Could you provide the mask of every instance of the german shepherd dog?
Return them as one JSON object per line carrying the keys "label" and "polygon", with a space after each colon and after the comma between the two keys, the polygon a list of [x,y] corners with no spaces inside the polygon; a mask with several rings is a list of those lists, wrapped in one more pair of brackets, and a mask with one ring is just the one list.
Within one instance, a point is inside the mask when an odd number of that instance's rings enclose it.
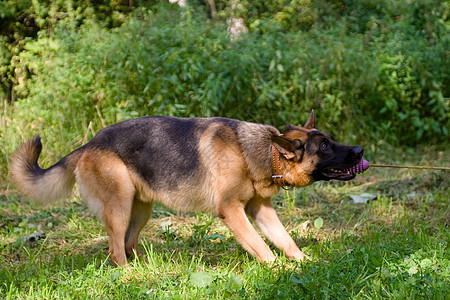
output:
{"label": "german shepherd dog", "polygon": [[315,118],[313,110],[304,127],[289,125],[282,134],[273,126],[223,118],[183,118],[152,116],[125,121],[104,128],[88,143],[75,150],[47,169],[40,168],[37,161],[42,149],[40,138],[35,138],[23,144],[12,158],[10,166],[12,178],[21,192],[28,197],[43,202],[70,197],[75,181],[91,209],[104,221],[109,235],[109,251],[112,261],[117,265],[127,265],[127,257],[138,252],[138,235],[151,215],[153,202],[158,201],[170,208],[182,211],[202,211],[215,213],[230,230],[243,248],[262,262],[273,262],[276,257],[251,224],[247,216],[251,217],[264,235],[289,258],[301,261],[307,257],[298,247],[279,220],[271,202],[271,196],[277,193],[282,186],[304,187],[318,180],[350,180],[369,166],[363,158],[363,148],[339,144],[330,136],[315,129]]}

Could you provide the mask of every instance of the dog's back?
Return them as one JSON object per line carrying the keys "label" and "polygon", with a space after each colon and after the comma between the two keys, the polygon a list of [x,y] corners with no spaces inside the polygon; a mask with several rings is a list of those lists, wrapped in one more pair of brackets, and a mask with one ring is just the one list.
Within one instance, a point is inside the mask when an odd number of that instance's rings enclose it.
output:
{"label": "dog's back", "polygon": [[[111,152],[118,156],[130,170],[142,198],[152,198],[172,208],[180,210],[189,210],[214,211],[214,205],[212,197],[214,187],[231,177],[238,178],[242,173],[246,173],[246,179],[249,173],[254,173],[251,177],[258,180],[271,175],[270,163],[268,156],[271,143],[270,138],[277,130],[271,126],[251,123],[225,118],[181,118],[152,116],[125,121],[112,125],[101,130],[85,147],[91,156],[101,151]],[[261,175],[261,166],[264,171]]]}

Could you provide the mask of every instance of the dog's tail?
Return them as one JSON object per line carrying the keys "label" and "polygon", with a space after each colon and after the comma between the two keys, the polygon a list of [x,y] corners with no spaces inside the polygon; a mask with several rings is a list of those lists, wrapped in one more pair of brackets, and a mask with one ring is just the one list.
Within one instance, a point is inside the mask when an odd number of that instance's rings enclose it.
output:
{"label": "dog's tail", "polygon": [[71,195],[73,186],[75,182],[75,178],[74,171],[81,154],[80,148],[64,157],[56,164],[46,169],[42,169],[37,162],[42,149],[42,145],[40,137],[36,137],[21,145],[11,160],[10,167],[11,177],[19,189],[24,195],[41,203],[53,202],[56,200],[66,198]]}

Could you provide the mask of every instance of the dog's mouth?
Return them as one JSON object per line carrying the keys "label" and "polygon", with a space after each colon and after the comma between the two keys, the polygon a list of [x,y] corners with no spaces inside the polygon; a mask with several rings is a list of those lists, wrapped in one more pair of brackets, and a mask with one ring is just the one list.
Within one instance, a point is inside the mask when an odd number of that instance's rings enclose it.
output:
{"label": "dog's mouth", "polygon": [[344,180],[349,180],[353,179],[356,175],[357,174],[362,173],[368,169],[370,165],[368,161],[363,158],[361,158],[361,160],[356,164],[352,166],[348,167],[336,168],[338,167],[329,167],[322,170],[322,174],[328,179]]}

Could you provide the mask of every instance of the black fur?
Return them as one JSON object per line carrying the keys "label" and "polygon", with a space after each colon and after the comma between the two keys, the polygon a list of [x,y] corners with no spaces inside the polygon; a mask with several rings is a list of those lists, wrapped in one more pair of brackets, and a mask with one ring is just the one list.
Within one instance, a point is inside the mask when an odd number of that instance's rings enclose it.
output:
{"label": "black fur", "polygon": [[[355,146],[350,146],[337,143],[331,139],[327,139],[328,147],[325,149],[321,149],[320,144],[317,151],[317,155],[319,160],[313,173],[313,177],[315,181],[324,180],[329,180],[334,178],[326,177],[322,171],[327,168],[334,168],[339,169],[348,168],[353,166],[359,163],[362,157],[363,153],[363,148]],[[346,180],[353,179],[355,176],[354,174],[345,179]]]}
{"label": "black fur", "polygon": [[211,122],[219,122],[226,125],[236,133],[239,121],[222,118],[203,119],[193,118],[178,118],[158,116],[150,116],[121,122],[102,129],[86,146],[90,148],[107,150],[116,153],[126,164],[134,169],[141,177],[145,179],[151,188],[156,190],[169,188],[173,189],[177,187],[179,183],[191,179],[198,169],[200,164],[198,151],[199,137]]}

